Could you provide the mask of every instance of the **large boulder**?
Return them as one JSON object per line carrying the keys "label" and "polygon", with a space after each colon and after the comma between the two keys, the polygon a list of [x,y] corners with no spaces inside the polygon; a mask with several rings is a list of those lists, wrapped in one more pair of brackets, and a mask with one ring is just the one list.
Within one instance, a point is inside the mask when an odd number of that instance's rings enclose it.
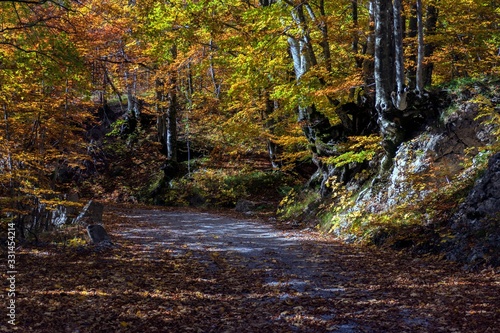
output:
{"label": "large boulder", "polygon": [[104,208],[103,204],[100,203],[93,200],[90,200],[84,207],[80,213],[73,221],[74,224],[79,224],[85,226],[93,224],[102,224],[102,217]]}

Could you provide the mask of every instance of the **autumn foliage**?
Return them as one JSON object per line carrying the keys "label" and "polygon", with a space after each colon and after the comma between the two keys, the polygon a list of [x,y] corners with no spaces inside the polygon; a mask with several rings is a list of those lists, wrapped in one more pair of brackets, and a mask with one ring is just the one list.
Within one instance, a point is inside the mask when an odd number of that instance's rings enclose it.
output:
{"label": "autumn foliage", "polygon": [[[323,162],[339,166],[370,161],[378,151],[376,118],[364,119],[346,105],[359,107],[366,115],[373,102],[373,9],[370,1],[304,1],[270,0],[234,2],[205,0],[195,1],[116,0],[104,2],[85,0],[80,2],[30,1],[2,1],[0,5],[0,104],[2,116],[0,120],[0,173],[2,212],[15,211],[24,199],[63,200],[61,195],[84,178],[93,164],[94,141],[88,131],[107,122],[106,107],[113,103],[121,108],[123,119],[140,118],[140,111],[158,120],[158,127],[143,127],[149,141],[159,140],[166,158],[176,160],[181,141],[183,146],[215,159],[222,156],[229,161],[254,153],[260,156],[268,152],[273,167],[291,171],[295,165],[312,159],[321,166]],[[499,10],[485,0],[449,1],[423,1],[424,37],[426,52],[424,64],[432,73],[432,84],[437,85],[462,76],[499,75]],[[415,70],[418,39],[415,30],[415,1],[402,1],[404,59],[408,74]],[[291,40],[300,41],[314,59],[307,60],[310,65],[299,80],[289,51]],[[313,143],[310,130],[320,121],[328,124],[329,136],[317,132]],[[311,107],[317,112],[304,118],[300,110]],[[330,133],[340,130],[338,137]]]}

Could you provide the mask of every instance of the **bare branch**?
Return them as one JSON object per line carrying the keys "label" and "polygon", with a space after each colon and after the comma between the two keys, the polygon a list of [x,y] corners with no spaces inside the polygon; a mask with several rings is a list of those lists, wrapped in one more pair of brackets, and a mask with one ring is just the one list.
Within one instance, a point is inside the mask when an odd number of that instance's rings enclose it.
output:
{"label": "bare branch", "polygon": [[49,54],[41,51],[39,50],[26,49],[14,43],[5,41],[0,41],[0,45],[6,45],[14,48],[18,50],[28,54],[32,53],[40,55],[48,58],[55,62],[58,62],[56,58],[55,58]]}

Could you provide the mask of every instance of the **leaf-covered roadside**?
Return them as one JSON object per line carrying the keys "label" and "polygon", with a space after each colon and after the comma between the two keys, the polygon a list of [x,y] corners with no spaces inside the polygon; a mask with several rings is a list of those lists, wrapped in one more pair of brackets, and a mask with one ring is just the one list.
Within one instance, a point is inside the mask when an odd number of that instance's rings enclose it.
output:
{"label": "leaf-covered roadside", "polygon": [[[500,318],[500,279],[494,271],[467,273],[446,262],[431,262],[424,259],[416,259],[389,252],[346,245],[312,234],[302,245],[304,255],[327,261],[329,274],[319,274],[318,278],[335,280],[338,287],[333,297],[320,297],[287,287],[287,283],[295,278],[294,274],[282,275],[279,284],[266,284],[266,277],[280,274],[261,268],[254,268],[245,261],[237,262],[226,252],[214,252],[209,255],[211,262],[200,261],[198,253],[190,250],[178,255],[173,248],[149,248],[147,238],[125,238],[117,231],[129,228],[151,228],[147,221],[134,224],[114,214],[107,214],[105,223],[118,247],[99,253],[88,248],[24,248],[19,251],[19,273],[17,277],[17,326],[11,327],[1,326],[0,331],[39,332],[495,332]],[[268,253],[254,260],[261,261],[280,262],[280,253]]]}

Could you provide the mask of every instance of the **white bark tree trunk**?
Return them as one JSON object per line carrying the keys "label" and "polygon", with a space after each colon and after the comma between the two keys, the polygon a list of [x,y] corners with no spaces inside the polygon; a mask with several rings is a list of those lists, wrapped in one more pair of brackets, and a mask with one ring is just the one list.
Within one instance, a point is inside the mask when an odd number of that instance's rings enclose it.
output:
{"label": "white bark tree trunk", "polygon": [[[178,109],[177,92],[177,69],[171,69],[168,74],[168,79],[166,91],[165,90],[165,82],[159,78],[156,81],[156,98],[158,118],[157,123],[158,139],[162,146],[162,152],[170,161],[177,162],[177,113]],[[176,59],[177,51],[175,44],[171,49],[173,59]]]}
{"label": "white bark tree trunk", "polygon": [[397,106],[402,107],[405,102],[406,93],[402,92],[401,96],[393,90],[396,89],[396,72],[393,70],[395,50],[394,29],[393,8],[391,0],[374,0],[375,40],[375,53],[374,57],[375,67],[374,71],[375,87],[375,106],[378,116],[378,122],[383,140],[382,144],[387,154],[386,162],[382,169],[387,169],[399,145],[403,139],[403,134],[402,129],[396,120]]}
{"label": "white bark tree trunk", "polygon": [[406,99],[407,95],[407,91],[405,83],[404,54],[403,45],[403,24],[401,14],[402,11],[401,0],[394,0],[393,5],[393,29],[394,41],[395,63],[395,71],[396,91],[391,92],[392,104],[399,110],[405,110],[407,107],[407,103]]}
{"label": "white bark tree trunk", "polygon": [[392,45],[390,24],[391,20],[390,13],[391,8],[389,0],[375,0],[374,14],[375,20],[375,54],[374,58],[375,66],[374,74],[376,90],[376,97],[375,106],[379,114],[380,118],[384,118],[384,114],[391,109],[391,104],[390,95],[394,85],[393,66],[391,61],[392,57]]}
{"label": "white bark tree trunk", "polygon": [[[293,62],[296,82],[298,86],[302,84],[301,80],[303,75],[309,71],[312,67],[318,65],[317,59],[313,49],[308,23],[304,11],[306,10],[311,20],[315,21],[315,16],[307,1],[305,1],[297,5],[287,1],[289,5],[293,6],[291,13],[296,26],[300,28],[300,35],[297,37],[289,37],[288,41],[290,52]],[[302,128],[307,139],[311,145],[314,154],[321,155],[325,153],[325,143],[329,141],[331,125],[327,117],[316,109],[315,103],[307,103],[303,100],[299,102],[298,111],[298,121],[302,124]]]}

